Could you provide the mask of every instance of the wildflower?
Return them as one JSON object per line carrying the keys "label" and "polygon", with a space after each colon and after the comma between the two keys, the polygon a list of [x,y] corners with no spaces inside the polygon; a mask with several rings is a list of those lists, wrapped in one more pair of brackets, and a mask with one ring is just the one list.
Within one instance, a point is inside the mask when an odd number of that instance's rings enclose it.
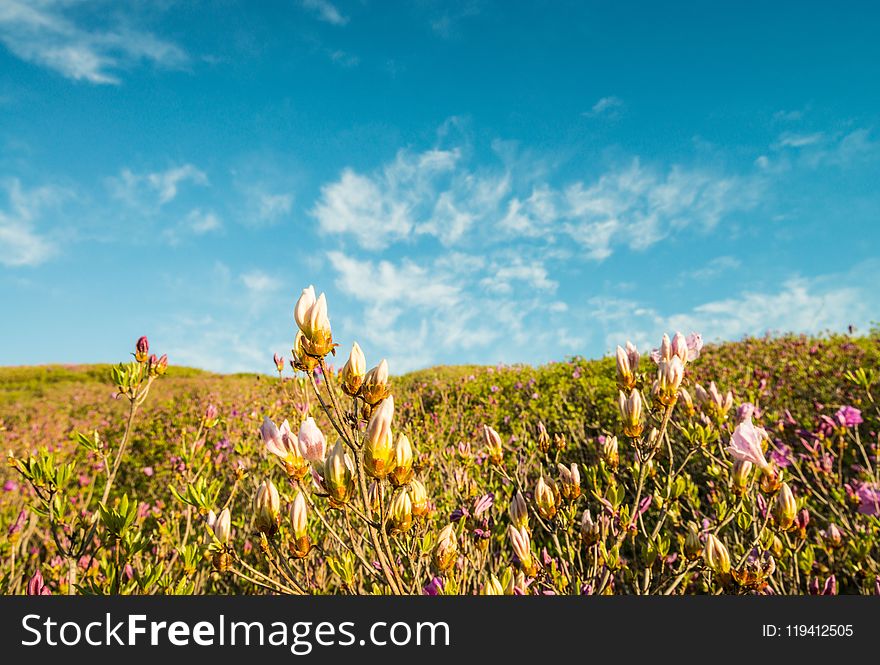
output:
{"label": "wildflower", "polygon": [[710,381],[708,391],[698,384],[695,389],[698,401],[702,404],[707,413],[719,420],[723,420],[733,405],[733,395],[730,390],[724,395],[721,394],[714,381]]}
{"label": "wildflower", "polygon": [[564,499],[568,501],[574,501],[581,495],[580,476],[577,464],[573,463],[567,468],[561,463],[557,465],[560,476],[560,491]]}
{"label": "wildflower", "polygon": [[684,376],[684,365],[681,359],[678,355],[674,355],[669,359],[661,359],[658,365],[658,369],[657,378],[654,384],[653,392],[657,397],[660,403],[668,407],[673,406],[678,397],[678,391]]}
{"label": "wildflower", "polygon": [[549,453],[551,441],[549,434],[543,422],[539,422],[537,428],[537,440],[540,451],[545,454]]}
{"label": "wildflower", "polygon": [[851,406],[843,406],[835,413],[835,419],[844,427],[849,428],[854,427],[862,423],[863,419],[860,410]]}
{"label": "wildflower", "polygon": [[354,466],[352,460],[345,451],[343,442],[338,439],[324,462],[324,484],[330,497],[331,503],[335,507],[339,507],[349,501],[354,488]]}
{"label": "wildflower", "polygon": [[218,542],[225,545],[229,541],[231,528],[231,515],[228,508],[224,508],[214,522],[212,526],[213,533]]}
{"label": "wildflower", "polygon": [[416,479],[412,479],[409,484],[408,491],[412,504],[412,512],[414,517],[418,518],[426,516],[430,508],[430,504],[424,484]]}
{"label": "wildflower", "polygon": [[260,429],[261,438],[267,450],[278,457],[283,464],[288,475],[292,478],[298,480],[304,476],[308,469],[308,463],[303,457],[298,442],[294,438],[288,421],[284,420],[280,428],[275,425],[269,418],[265,417]]}
{"label": "wildflower", "polygon": [[820,532],[827,545],[833,548],[839,548],[842,544],[842,534],[839,528],[832,522],[825,530]]}
{"label": "wildflower", "polygon": [[290,507],[290,522],[292,538],[289,546],[289,550],[292,556],[299,559],[303,558],[308,555],[311,545],[308,534],[308,516],[306,503],[302,493],[298,491]]}
{"label": "wildflower", "polygon": [[873,484],[863,483],[856,491],[856,496],[859,502],[858,511],[862,514],[876,516],[880,516],[880,488]]}
{"label": "wildflower", "polygon": [[326,455],[326,439],[324,435],[318,427],[314,418],[310,416],[301,425],[298,433],[297,442],[300,453],[304,459],[310,462],[323,462]]}
{"label": "wildflower", "polygon": [[280,354],[276,352],[273,356],[273,360],[277,370],[279,374],[283,372],[285,363],[284,358]]}
{"label": "wildflower", "polygon": [[737,408],[736,417],[737,425],[747,420],[750,421],[755,413],[755,406],[750,403],[743,403]]}
{"label": "wildflower", "polygon": [[771,516],[776,527],[781,531],[787,531],[794,525],[797,514],[797,504],[793,494],[788,484],[783,482],[778,492],[775,497],[773,506],[771,512]]}
{"label": "wildflower", "polygon": [[340,373],[341,383],[342,388],[345,393],[351,396],[357,395],[360,390],[365,378],[366,372],[366,361],[365,356],[359,345],[355,341],[349,356]]}
{"label": "wildflower", "polygon": [[481,589],[481,595],[504,595],[505,593],[504,589],[499,579],[493,573]]}
{"label": "wildflower", "polygon": [[536,507],[540,515],[545,519],[551,520],[556,514],[557,510],[555,493],[553,488],[547,483],[542,475],[539,479],[534,493]]}
{"label": "wildflower", "polygon": [[430,596],[436,596],[441,594],[443,589],[443,582],[442,578],[435,576],[430,581],[423,589],[423,594]]}
{"label": "wildflower", "polygon": [[411,528],[413,520],[412,501],[410,496],[407,490],[401,489],[395,494],[390,503],[388,509],[388,531],[392,534],[396,534],[405,532]]}
{"label": "wildflower", "polygon": [[304,350],[308,355],[321,358],[326,355],[334,348],[331,329],[327,313],[327,306],[326,299],[323,293],[316,299],[313,285],[304,289],[294,308],[294,318],[304,337],[302,344]]}
{"label": "wildflower", "polygon": [[489,510],[494,503],[494,495],[491,493],[487,493],[477,498],[474,505],[473,513],[474,517],[478,517]]}
{"label": "wildflower", "polygon": [[685,538],[683,550],[686,558],[692,561],[697,559],[703,555],[703,544],[700,538],[700,535],[696,525],[690,522]]}
{"label": "wildflower", "polygon": [[310,373],[319,365],[319,359],[307,353],[305,344],[306,340],[304,333],[299,329],[296,334],[293,347],[291,351],[292,358],[290,362],[292,367],[296,370],[302,371]]}
{"label": "wildflower", "polygon": [[590,546],[598,542],[601,536],[601,532],[600,525],[592,518],[589,508],[583,512],[580,527],[581,531],[581,535],[587,546]]}
{"label": "wildflower", "polygon": [[642,403],[641,395],[638,390],[632,390],[628,396],[620,390],[619,395],[619,407],[625,435],[631,438],[638,438],[641,434],[643,430],[643,425],[641,421]]}
{"label": "wildflower", "polygon": [[255,496],[254,505],[255,525],[258,531],[270,537],[274,535],[278,528],[280,515],[280,498],[276,488],[271,480],[265,480],[260,485]]}
{"label": "wildflower", "polygon": [[398,436],[393,452],[394,458],[391,479],[396,486],[400,486],[409,483],[413,476],[413,452],[411,444],[407,435],[401,432]]}
{"label": "wildflower", "polygon": [[528,526],[528,510],[526,501],[521,492],[518,490],[512,498],[508,508],[508,514],[512,524],[518,528]]}
{"label": "wildflower", "polygon": [[168,365],[168,360],[167,353],[158,358],[154,354],[149,357],[148,364],[150,374],[154,376],[161,376],[166,373]]}
{"label": "wildflower", "polygon": [[503,450],[501,437],[495,429],[487,425],[483,425],[482,432],[487,454],[491,462],[497,465],[501,464],[503,457]]}
{"label": "wildflower", "polygon": [[606,465],[613,469],[617,468],[619,464],[619,447],[618,440],[616,436],[605,437],[602,442],[601,453],[602,458]]}
{"label": "wildflower", "polygon": [[726,449],[735,459],[750,462],[762,470],[765,474],[772,475],[774,471],[763,455],[762,444],[767,435],[763,428],[755,427],[750,419],[738,424],[734,431],[729,445]]}
{"label": "wildflower", "polygon": [[142,364],[148,361],[149,355],[149,344],[147,336],[141,336],[136,343],[136,350],[134,356],[137,362],[142,363]]}
{"label": "wildflower", "polygon": [[704,559],[708,568],[719,575],[728,575],[731,567],[730,556],[727,548],[715,535],[710,533],[706,539],[704,554]]}
{"label": "wildflower", "polygon": [[364,466],[366,471],[370,476],[380,480],[385,478],[392,471],[395,460],[395,450],[391,425],[394,409],[394,403],[393,396],[389,396],[374,411],[364,434]]}
{"label": "wildflower", "polygon": [[636,373],[638,370],[638,352],[634,351],[635,367],[631,361],[633,354],[629,353],[630,346],[635,351],[630,342],[627,342],[627,350],[617,345],[616,354],[617,382],[620,389],[626,391],[630,391],[636,387]]}
{"label": "wildflower", "polygon": [[442,572],[449,570],[454,565],[458,555],[458,547],[454,524],[450,523],[443,528],[438,536],[438,539],[433,552],[433,560],[435,567]]}
{"label": "wildflower", "polygon": [[33,576],[28,581],[26,593],[28,595],[51,595],[51,592],[44,582],[43,576],[38,569]]}
{"label": "wildflower", "polygon": [[741,496],[745,490],[747,484],[754,464],[747,460],[735,459],[731,473],[731,479],[734,493],[738,496]]}
{"label": "wildflower", "polygon": [[527,530],[523,527],[517,528],[509,524],[507,533],[512,548],[523,570],[527,574],[532,574],[536,567],[532,555],[530,537]]}
{"label": "wildflower", "polygon": [[695,414],[695,409],[692,397],[688,391],[683,387],[679,387],[679,403],[682,404],[685,412],[688,417],[693,417]]}
{"label": "wildflower", "polygon": [[361,395],[365,402],[371,406],[374,406],[389,396],[390,391],[389,376],[387,361],[383,359],[378,365],[367,372],[364,377],[361,388]]}

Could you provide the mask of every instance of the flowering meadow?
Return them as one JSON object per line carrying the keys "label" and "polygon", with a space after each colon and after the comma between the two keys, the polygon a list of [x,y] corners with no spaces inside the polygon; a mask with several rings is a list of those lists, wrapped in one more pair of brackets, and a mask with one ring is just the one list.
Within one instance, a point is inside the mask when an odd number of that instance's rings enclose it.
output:
{"label": "flowering meadow", "polygon": [[880,406],[880,335],[783,336],[704,346],[698,333],[670,331],[651,348],[637,348],[622,338],[614,356],[595,361],[576,358],[543,366],[452,366],[395,376],[394,369],[352,340],[334,339],[326,299],[309,286],[294,304],[290,353],[267,359],[267,375],[217,375],[179,367],[142,337],[133,345],[131,358],[117,366],[0,368],[0,435],[9,455],[0,479],[0,591],[9,594],[503,594],[880,594]]}

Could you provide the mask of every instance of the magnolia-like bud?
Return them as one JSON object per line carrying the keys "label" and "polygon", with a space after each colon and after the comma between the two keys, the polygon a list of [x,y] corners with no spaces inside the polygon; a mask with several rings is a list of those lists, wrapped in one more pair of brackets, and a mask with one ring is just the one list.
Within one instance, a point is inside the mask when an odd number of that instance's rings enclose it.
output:
{"label": "magnolia-like bud", "polygon": [[350,458],[345,452],[343,443],[340,438],[335,444],[324,463],[324,483],[332,504],[339,507],[348,502],[352,494],[354,483],[354,467]]}
{"label": "magnolia-like bud", "polygon": [[411,528],[413,521],[412,501],[408,491],[404,489],[400,489],[395,495],[390,502],[388,509],[388,530],[392,535],[405,532]]}
{"label": "magnolia-like bud", "polygon": [[619,446],[617,436],[609,436],[611,437],[606,437],[603,443],[601,452],[602,458],[606,465],[613,469],[617,468],[619,464]]}
{"label": "magnolia-like bud", "polygon": [[626,341],[625,351],[628,358],[629,368],[635,375],[638,371],[640,360],[640,355],[636,346],[631,343],[631,341]]}
{"label": "magnolia-like bud", "polygon": [[395,460],[395,450],[391,425],[394,408],[393,396],[389,395],[374,411],[365,431],[363,444],[364,456],[364,467],[368,475],[380,480],[385,478],[392,471]]}
{"label": "magnolia-like bud", "polygon": [[797,514],[797,503],[793,494],[788,484],[783,482],[778,492],[775,497],[771,512],[771,516],[776,527],[781,531],[787,531],[794,525]]}
{"label": "magnolia-like bud", "polygon": [[662,338],[660,347],[659,348],[659,360],[667,359],[666,360],[671,359],[672,355],[671,341],[668,335],[664,334]]}
{"label": "magnolia-like bud", "polygon": [[409,483],[408,492],[412,505],[412,512],[414,517],[419,518],[426,516],[430,508],[430,504],[424,484],[420,481],[416,479],[412,479]]}
{"label": "magnolia-like bud", "polygon": [[729,552],[725,545],[713,534],[708,534],[705,545],[704,558],[707,567],[717,574],[722,575],[727,575],[730,571],[731,565]]}
{"label": "magnolia-like bud", "polygon": [[161,376],[166,373],[168,366],[168,358],[166,353],[157,359],[154,353],[148,360],[148,365],[150,374],[156,376]]}
{"label": "magnolia-like bud", "polygon": [[341,386],[344,392],[351,396],[357,395],[363,385],[366,373],[366,362],[365,355],[356,341],[353,346],[348,359],[340,372]]}
{"label": "magnolia-like bud", "polygon": [[567,443],[565,435],[557,432],[553,436],[553,445],[556,451],[561,453],[565,451],[567,446]]}
{"label": "magnolia-like bud", "polygon": [[306,557],[311,549],[311,545],[308,533],[308,518],[306,502],[301,491],[297,493],[291,505],[290,511],[291,539],[289,545],[290,555],[297,559],[301,559]]}
{"label": "magnolia-like bud", "polygon": [[450,569],[455,564],[458,554],[458,550],[457,537],[455,531],[455,525],[450,523],[441,530],[433,554],[433,561],[435,566],[440,572],[444,572]]}
{"label": "magnolia-like bud", "polygon": [[549,452],[551,443],[550,436],[543,422],[539,422],[537,428],[537,440],[540,451],[545,454]]}
{"label": "magnolia-like bud", "polygon": [[313,417],[309,416],[302,424],[299,431],[297,441],[299,451],[304,459],[310,462],[317,462],[322,463],[326,455],[326,440],[324,435],[318,427]]}
{"label": "magnolia-like bud", "polygon": [[483,425],[482,431],[483,439],[486,449],[487,454],[491,462],[499,466],[503,458],[503,450],[501,437],[495,429],[487,425]]}
{"label": "magnolia-like bud", "polygon": [[393,469],[391,473],[391,479],[393,484],[400,486],[409,483],[413,476],[413,452],[411,444],[408,438],[405,434],[401,433],[398,436],[394,449],[394,454]]}
{"label": "magnolia-like bud", "polygon": [[267,416],[260,427],[260,434],[267,451],[277,456],[282,462],[289,477],[295,480],[299,480],[303,478],[308,470],[309,464],[303,457],[297,440],[293,435],[287,420],[283,422],[279,429]]}
{"label": "magnolia-like bud", "polygon": [[213,523],[213,532],[216,539],[222,544],[226,544],[230,538],[231,526],[231,515],[229,509],[225,507]]}
{"label": "magnolia-like bud", "polygon": [[638,390],[632,390],[628,396],[622,391],[619,392],[619,407],[625,435],[631,438],[638,438],[641,434],[643,430],[643,425],[641,421],[642,405],[642,401],[641,396]]}
{"label": "magnolia-like bud", "polygon": [[141,336],[136,343],[136,350],[134,356],[138,363],[146,363],[149,357],[149,347],[148,338],[145,336]]}
{"label": "magnolia-like bud", "polygon": [[280,354],[276,352],[273,356],[273,360],[276,367],[276,369],[279,373],[283,373],[285,363],[284,359]]}
{"label": "magnolia-like bud", "polygon": [[303,335],[302,346],[306,354],[318,358],[325,356],[334,348],[330,324],[327,314],[326,296],[322,293],[316,300],[313,286],[304,289],[294,308],[294,317],[299,328]]}
{"label": "magnolia-like bud", "polygon": [[307,534],[308,520],[307,506],[302,492],[298,491],[290,507],[290,519],[291,531],[295,538],[301,538]]}
{"label": "magnolia-like bud", "polygon": [[507,532],[510,543],[513,550],[518,559],[523,570],[529,575],[535,569],[535,565],[532,557],[530,537],[525,527],[516,528],[515,526],[509,524]]}
{"label": "magnolia-like bud", "polygon": [[681,332],[677,332],[674,336],[670,345],[671,351],[673,357],[678,357],[683,365],[688,362],[689,352],[686,338]]}
{"label": "magnolia-like bud", "polygon": [[618,345],[616,351],[617,384],[620,389],[627,392],[633,390],[636,385],[636,377],[634,372],[630,365],[630,361],[629,356],[626,351],[622,347]]}
{"label": "magnolia-like bud", "polygon": [[678,397],[678,391],[684,376],[684,365],[678,355],[674,355],[668,360],[662,358],[658,364],[657,380],[654,385],[654,393],[661,404],[668,407],[673,405],[676,401]]}
{"label": "magnolia-like bud", "polygon": [[508,514],[513,525],[518,528],[528,526],[528,509],[526,501],[521,492],[518,490],[512,498],[508,508]]}
{"label": "magnolia-like bud", "polygon": [[534,493],[535,503],[539,513],[544,519],[550,520],[556,515],[557,509],[555,493],[552,487],[547,483],[542,475],[539,479]]}
{"label": "magnolia-like bud", "polygon": [[679,387],[679,404],[682,404],[685,412],[688,417],[693,417],[695,413],[695,409],[692,397],[688,391],[683,387]]}
{"label": "magnolia-like bud", "polygon": [[264,480],[258,488],[254,501],[255,525],[258,531],[265,534],[270,537],[275,534],[278,528],[280,516],[280,498],[276,488],[271,480]]}
{"label": "magnolia-like bud", "polygon": [[557,466],[560,476],[559,489],[562,496],[566,501],[574,501],[581,496],[580,476],[578,467],[576,463],[572,463],[569,468],[560,463]]}
{"label": "magnolia-like bud", "polygon": [[389,373],[387,361],[383,359],[379,364],[368,371],[363,380],[361,388],[361,396],[367,404],[374,406],[386,398],[390,394]]}
{"label": "magnolia-like bud", "polygon": [[291,362],[294,369],[306,372],[311,372],[319,365],[319,360],[307,353],[305,345],[306,337],[300,329],[296,334],[293,348],[291,350],[292,358]]}
{"label": "magnolia-like bud", "polygon": [[498,577],[492,574],[485,584],[483,586],[480,593],[482,595],[505,595],[505,590]]}
{"label": "magnolia-like bud", "polygon": [[749,480],[753,465],[749,460],[735,460],[732,468],[731,477],[733,489],[734,493],[739,497],[744,492]]}
{"label": "magnolia-like bud", "polygon": [[842,545],[843,537],[839,528],[832,522],[822,534],[825,541],[831,548],[837,548]]}
{"label": "magnolia-like bud", "polygon": [[697,526],[691,522],[688,526],[688,530],[684,542],[684,553],[687,559],[692,561],[697,559],[703,555],[703,546]]}
{"label": "magnolia-like bud", "polygon": [[601,536],[601,529],[599,524],[593,520],[590,510],[588,509],[584,511],[581,521],[581,535],[587,546],[591,546],[598,542]]}
{"label": "magnolia-like bud", "polygon": [[367,501],[371,511],[374,513],[379,513],[381,509],[381,491],[378,481],[372,480],[368,489]]}

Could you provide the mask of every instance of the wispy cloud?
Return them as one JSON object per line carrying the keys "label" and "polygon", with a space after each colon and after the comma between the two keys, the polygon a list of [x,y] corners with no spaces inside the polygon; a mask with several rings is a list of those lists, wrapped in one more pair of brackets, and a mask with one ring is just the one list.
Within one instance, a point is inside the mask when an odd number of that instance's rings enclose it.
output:
{"label": "wispy cloud", "polygon": [[623,100],[615,96],[608,96],[600,98],[591,108],[590,111],[584,112],[583,115],[593,117],[604,115],[614,115],[620,112],[625,106]]}
{"label": "wispy cloud", "polygon": [[36,228],[37,223],[45,210],[57,205],[66,194],[63,190],[47,186],[25,190],[18,178],[13,178],[1,183],[7,198],[6,209],[0,208],[0,264],[9,267],[36,266],[45,262],[57,252],[57,246],[50,238]]}
{"label": "wispy cloud", "polygon": [[642,164],[639,158],[611,168],[596,179],[581,179],[564,186],[554,185],[529,170],[528,163],[474,168],[463,158],[467,151],[461,147],[442,150],[434,149],[420,153],[400,151],[394,161],[369,175],[345,168],[339,180],[325,185],[311,213],[326,233],[351,234],[365,249],[380,250],[396,242],[409,241],[423,235],[434,236],[450,247],[479,240],[491,244],[515,237],[535,238],[548,243],[562,233],[578,243],[592,260],[605,260],[619,245],[640,251],[685,228],[711,229],[729,215],[755,206],[762,186],[755,175],[740,176],[694,167],[672,166],[666,170]]}
{"label": "wispy cloud", "polygon": [[302,0],[302,6],[307,10],[314,14],[319,20],[334,25],[341,26],[349,23],[349,18],[341,13],[332,3],[327,0]]}
{"label": "wispy cloud", "polygon": [[[147,203],[161,206],[175,199],[182,184],[188,182],[203,186],[209,184],[208,175],[193,165],[188,163],[161,171],[139,174],[135,173],[128,169],[124,169],[118,177],[109,178],[107,182],[114,197],[134,205]],[[146,202],[144,198],[148,193],[149,197]]]}
{"label": "wispy cloud", "polygon": [[178,244],[188,237],[194,236],[196,237],[220,231],[223,227],[221,219],[215,212],[197,208],[192,210],[177,224],[162,233],[171,246]]}
{"label": "wispy cloud", "polygon": [[89,29],[81,27],[70,15],[84,8],[80,4],[62,0],[36,0],[28,2],[17,0],[0,0],[0,40],[10,51],[23,60],[49,68],[68,78],[96,84],[120,84],[119,71],[141,61],[149,62],[161,67],[176,68],[187,64],[188,56],[181,48],[146,31],[122,24],[115,24]]}

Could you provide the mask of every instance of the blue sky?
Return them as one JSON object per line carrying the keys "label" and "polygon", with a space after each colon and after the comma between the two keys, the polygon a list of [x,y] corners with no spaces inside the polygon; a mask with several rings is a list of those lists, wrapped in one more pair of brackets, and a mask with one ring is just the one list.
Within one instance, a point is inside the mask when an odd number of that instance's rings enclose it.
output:
{"label": "blue sky", "polygon": [[0,0],[0,306],[3,316],[0,364],[122,360],[141,333],[174,362],[221,371],[271,371],[272,352],[289,350],[293,337],[292,307],[301,289],[310,284],[327,293],[331,323],[344,352],[357,339],[371,364],[386,356],[394,373],[442,363],[544,362],[573,355],[600,356],[628,338],[647,348],[666,330],[701,331],[708,341],[773,331],[867,330],[880,311],[880,47],[877,5],[853,3],[845,7],[799,2],[406,2],[299,0],[280,2],[88,2],[73,0]]}

